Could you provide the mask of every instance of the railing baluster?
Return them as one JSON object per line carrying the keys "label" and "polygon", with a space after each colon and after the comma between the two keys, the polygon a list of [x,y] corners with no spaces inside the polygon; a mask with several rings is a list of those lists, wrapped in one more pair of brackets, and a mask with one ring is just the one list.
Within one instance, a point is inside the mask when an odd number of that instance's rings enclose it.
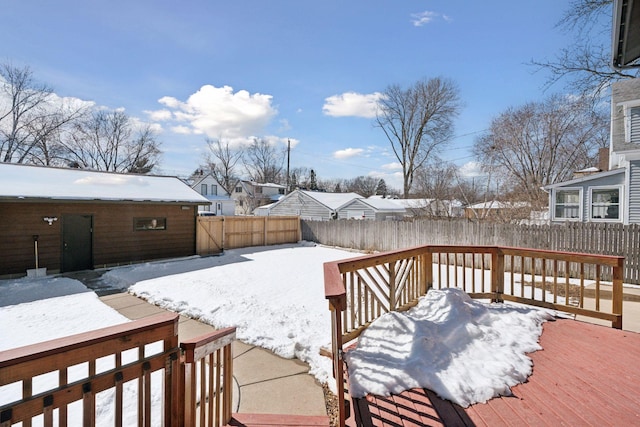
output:
{"label": "railing baluster", "polygon": [[584,285],[585,287],[584,280],[584,263],[580,263],[580,269],[579,276],[580,280],[579,301],[579,307],[582,308],[584,307]]}
{"label": "railing baluster", "polygon": [[554,274],[553,281],[553,304],[557,303],[557,297],[558,289],[557,284],[558,284],[557,280],[558,276],[558,260],[554,259],[553,262],[553,276]]}
{"label": "railing baluster", "polygon": [[600,284],[601,268],[600,264],[596,264],[596,274],[595,295],[595,300],[596,308],[595,306],[596,311],[600,311]]}

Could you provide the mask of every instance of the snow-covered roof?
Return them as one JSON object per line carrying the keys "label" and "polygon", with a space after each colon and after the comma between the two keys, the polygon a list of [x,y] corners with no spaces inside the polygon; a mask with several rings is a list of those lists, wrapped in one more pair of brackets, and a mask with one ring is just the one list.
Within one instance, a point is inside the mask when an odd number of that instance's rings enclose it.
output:
{"label": "snow-covered roof", "polygon": [[318,192],[302,190],[296,190],[316,200],[327,207],[334,210],[339,208],[343,205],[355,199],[363,199],[363,197],[356,193],[340,193]]}
{"label": "snow-covered roof", "polygon": [[505,209],[522,208],[530,205],[526,202],[504,202],[493,200],[494,201],[483,202],[477,203],[466,207],[472,209]]}
{"label": "snow-covered roof", "polygon": [[366,204],[379,211],[392,211],[403,212],[405,211],[405,207],[397,203],[393,200],[389,199],[373,198],[368,198],[366,199],[361,199],[362,202]]}
{"label": "snow-covered roof", "polygon": [[208,200],[195,191],[177,177],[101,172],[78,169],[67,169],[4,163],[0,163],[0,199],[25,199],[78,200],[156,202],[168,202],[210,204]]}

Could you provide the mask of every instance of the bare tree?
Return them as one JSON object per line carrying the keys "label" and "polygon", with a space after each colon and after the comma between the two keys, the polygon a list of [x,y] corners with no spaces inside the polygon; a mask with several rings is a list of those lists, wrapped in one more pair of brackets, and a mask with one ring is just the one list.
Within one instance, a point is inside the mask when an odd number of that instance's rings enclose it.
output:
{"label": "bare tree", "polygon": [[29,67],[18,68],[10,64],[1,64],[0,69],[0,161],[7,162],[40,164],[47,165],[55,164],[60,155],[59,136],[63,128],[85,113],[85,108],[55,97],[50,88],[44,84],[37,83]]}
{"label": "bare tree", "polygon": [[474,152],[487,169],[502,168],[512,185],[503,191],[516,190],[521,196],[521,200],[529,202],[535,210],[547,203],[547,197],[540,187],[570,178],[574,171],[590,166],[595,162],[599,148],[606,146],[608,138],[608,120],[605,114],[594,112],[590,103],[582,99],[563,97],[555,95],[543,102],[530,103],[518,108],[511,108],[493,120],[487,134],[477,139],[474,144]]}
{"label": "bare tree", "polygon": [[286,150],[280,150],[273,144],[262,138],[254,138],[252,144],[247,147],[243,158],[245,167],[249,176],[252,181],[260,183],[278,183],[282,180],[284,160],[285,160]]}
{"label": "bare tree", "polygon": [[458,89],[453,82],[440,78],[419,81],[407,89],[402,89],[397,85],[393,85],[387,88],[379,102],[379,107],[375,121],[376,125],[382,129],[390,142],[395,155],[402,166],[403,172],[403,188],[404,198],[408,197],[412,187],[415,171],[436,154],[441,147],[447,143],[453,131],[453,119],[457,116],[460,106]]}
{"label": "bare tree", "polygon": [[547,83],[547,88],[561,81],[566,81],[571,91],[598,100],[610,83],[621,79],[637,77],[640,71],[631,69],[625,70],[616,70],[611,67],[611,45],[612,11],[613,0],[572,0],[558,25],[559,29],[574,34],[574,41],[568,46],[561,49],[554,59],[533,60],[531,64],[540,69],[545,69],[551,73]]}
{"label": "bare tree", "polygon": [[379,180],[375,178],[367,176],[359,176],[351,180],[347,180],[345,183],[345,187],[347,190],[347,192],[353,192],[357,193],[366,198],[376,194],[376,191],[378,187]]}
{"label": "bare tree", "polygon": [[103,110],[97,110],[77,125],[64,144],[67,151],[67,161],[80,167],[104,171],[140,173],[148,173],[156,166],[160,158],[161,154],[155,135],[149,126],[145,125],[136,131],[129,117],[121,111],[108,112]]}
{"label": "bare tree", "polygon": [[236,168],[238,163],[242,158],[242,150],[235,150],[231,148],[228,141],[222,141],[221,138],[215,139],[205,138],[210,151],[206,157],[207,164],[212,174],[228,194],[231,194],[237,180]]}

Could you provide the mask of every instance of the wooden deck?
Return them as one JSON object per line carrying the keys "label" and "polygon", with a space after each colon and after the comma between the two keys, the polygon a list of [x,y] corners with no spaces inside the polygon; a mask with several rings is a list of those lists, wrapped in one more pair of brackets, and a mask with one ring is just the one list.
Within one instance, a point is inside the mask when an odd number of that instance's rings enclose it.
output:
{"label": "wooden deck", "polygon": [[396,396],[386,397],[369,396],[365,399],[356,399],[351,404],[352,416],[346,421],[349,426],[557,426],[640,426],[640,334],[572,320],[563,319],[545,323],[540,342],[543,350],[529,354],[534,364],[533,372],[528,381],[513,388],[513,396],[495,398],[484,404],[478,404],[464,408],[439,398],[433,392],[422,389],[414,389]]}

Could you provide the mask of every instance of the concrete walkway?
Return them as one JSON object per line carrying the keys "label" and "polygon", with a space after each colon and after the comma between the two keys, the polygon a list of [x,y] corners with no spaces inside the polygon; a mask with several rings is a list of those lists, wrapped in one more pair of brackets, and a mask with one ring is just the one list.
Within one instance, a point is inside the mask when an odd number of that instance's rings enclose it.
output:
{"label": "concrete walkway", "polygon": [[[246,344],[236,340],[232,347],[234,360],[233,364],[235,385],[233,390],[234,398],[234,412],[239,413],[326,416],[324,393],[321,385],[308,373],[309,366],[296,359],[285,359],[259,347]],[[135,320],[164,312],[165,310],[127,293],[117,293],[100,297],[101,301],[110,306],[129,319]],[[216,330],[209,325],[181,316],[179,322],[179,336],[181,340],[192,338]]]}

